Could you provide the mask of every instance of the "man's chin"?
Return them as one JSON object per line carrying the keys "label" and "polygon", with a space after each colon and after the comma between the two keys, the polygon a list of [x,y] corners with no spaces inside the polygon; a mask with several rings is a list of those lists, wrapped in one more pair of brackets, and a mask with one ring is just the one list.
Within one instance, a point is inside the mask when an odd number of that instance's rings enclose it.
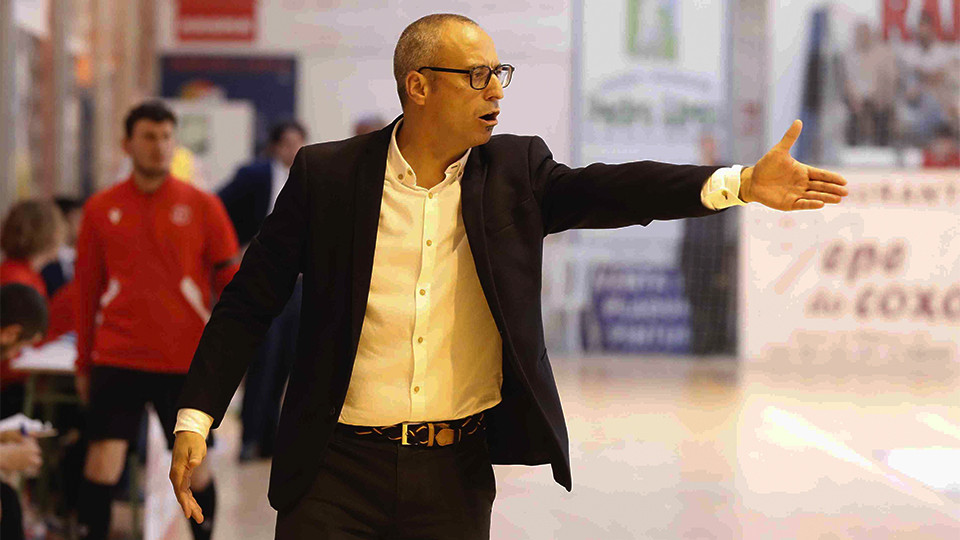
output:
{"label": "man's chin", "polygon": [[490,127],[484,130],[484,132],[477,138],[479,139],[476,145],[480,145],[485,144],[490,140],[493,134],[494,126],[490,126]]}
{"label": "man's chin", "polygon": [[139,167],[137,166],[136,170],[139,175],[145,178],[155,179],[160,178],[164,178],[170,174],[170,168]]}

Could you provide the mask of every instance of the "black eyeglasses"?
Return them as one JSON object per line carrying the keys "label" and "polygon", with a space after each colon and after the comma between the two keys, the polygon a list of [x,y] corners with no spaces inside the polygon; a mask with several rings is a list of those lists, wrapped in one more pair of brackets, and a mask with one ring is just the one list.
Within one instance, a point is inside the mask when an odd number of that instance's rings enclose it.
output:
{"label": "black eyeglasses", "polygon": [[418,73],[425,69],[439,72],[469,74],[471,88],[478,90],[482,90],[487,87],[491,79],[492,75],[496,75],[500,82],[502,88],[506,88],[510,83],[513,74],[515,70],[514,66],[507,64],[501,64],[492,68],[488,66],[478,66],[468,70],[436,67],[422,67],[417,69]]}

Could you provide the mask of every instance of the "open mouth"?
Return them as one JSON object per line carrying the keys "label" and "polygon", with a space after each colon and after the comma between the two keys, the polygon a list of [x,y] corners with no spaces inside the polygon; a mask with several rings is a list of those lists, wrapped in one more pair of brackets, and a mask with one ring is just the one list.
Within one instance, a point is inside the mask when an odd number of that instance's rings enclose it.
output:
{"label": "open mouth", "polygon": [[481,116],[479,117],[486,122],[491,123],[496,123],[498,115],[499,115],[499,111],[495,111]]}

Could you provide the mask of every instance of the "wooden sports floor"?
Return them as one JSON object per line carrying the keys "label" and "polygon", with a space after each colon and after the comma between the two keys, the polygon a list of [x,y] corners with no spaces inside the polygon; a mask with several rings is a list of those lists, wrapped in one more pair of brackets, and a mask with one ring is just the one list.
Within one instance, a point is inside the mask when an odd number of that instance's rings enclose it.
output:
{"label": "wooden sports floor", "polygon": [[[583,358],[553,360],[570,432],[574,490],[570,493],[553,483],[548,467],[497,467],[498,494],[491,533],[494,539],[831,539],[960,539],[960,359],[951,365],[865,366],[849,361],[800,367],[747,361],[662,358]],[[236,464],[239,424],[233,415],[223,425],[215,456],[220,502],[216,540],[271,538],[275,517],[265,498],[269,463]],[[184,523],[179,537],[190,538]]]}

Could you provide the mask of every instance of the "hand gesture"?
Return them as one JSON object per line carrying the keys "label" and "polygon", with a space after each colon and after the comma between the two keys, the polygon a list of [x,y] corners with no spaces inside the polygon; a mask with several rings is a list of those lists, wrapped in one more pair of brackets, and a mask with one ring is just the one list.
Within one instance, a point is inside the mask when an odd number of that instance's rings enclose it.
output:
{"label": "hand gesture", "polygon": [[759,202],[769,207],[783,211],[815,209],[821,208],[826,204],[838,204],[847,193],[846,180],[839,174],[809,166],[799,162],[788,153],[799,136],[802,129],[801,120],[795,120],[780,141],[758,161],[755,166],[744,169],[741,176],[740,198],[746,202]]}
{"label": "hand gesture", "polygon": [[172,463],[169,477],[177,499],[183,510],[185,517],[189,519],[192,517],[198,523],[202,523],[204,519],[201,508],[195,499],[190,489],[192,474],[201,464],[207,453],[207,448],[205,440],[200,434],[189,431],[178,431],[176,435],[172,456]]}

